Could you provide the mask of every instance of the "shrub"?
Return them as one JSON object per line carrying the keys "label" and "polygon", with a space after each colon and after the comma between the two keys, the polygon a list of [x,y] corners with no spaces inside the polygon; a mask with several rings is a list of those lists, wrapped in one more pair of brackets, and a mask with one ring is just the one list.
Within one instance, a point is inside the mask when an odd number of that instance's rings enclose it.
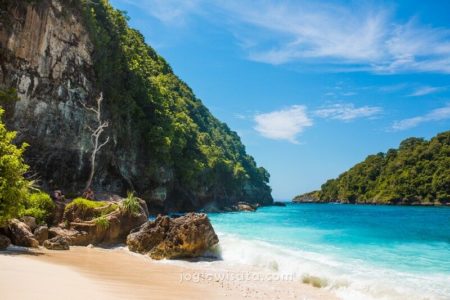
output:
{"label": "shrub", "polygon": [[141,208],[138,198],[134,196],[134,193],[130,192],[128,192],[127,198],[124,199],[122,203],[122,207],[130,214],[137,214],[140,212]]}
{"label": "shrub", "polygon": [[[4,224],[10,219],[18,216],[28,195],[29,191],[28,187],[29,183],[24,177],[25,172],[30,168],[24,163],[22,155],[27,145],[22,143],[22,146],[18,147],[12,143],[16,135],[16,133],[7,130],[4,124],[0,119],[0,226]],[[0,118],[2,117],[4,110],[0,107]]]}
{"label": "shrub", "polygon": [[110,225],[109,221],[105,216],[101,216],[95,219],[95,224],[101,228],[104,229],[108,229]]}
{"label": "shrub", "polygon": [[25,209],[19,215],[26,216],[31,216],[35,218],[38,224],[46,222],[50,224],[52,214],[55,208],[55,205],[49,195],[46,193],[39,191],[40,192],[31,193],[27,200],[25,202]]}

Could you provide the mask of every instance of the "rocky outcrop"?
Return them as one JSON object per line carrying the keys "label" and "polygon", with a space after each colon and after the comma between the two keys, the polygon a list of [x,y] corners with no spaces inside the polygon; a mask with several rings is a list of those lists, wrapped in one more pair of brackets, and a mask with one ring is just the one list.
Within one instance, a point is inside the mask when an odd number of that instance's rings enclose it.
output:
{"label": "rocky outcrop", "polygon": [[16,219],[12,219],[9,223],[8,227],[11,240],[11,241],[14,245],[26,247],[31,247],[36,248],[39,246],[39,242],[35,238],[31,231],[31,229],[24,223]]}
{"label": "rocky outcrop", "polygon": [[44,247],[50,250],[69,250],[70,248],[69,242],[67,238],[61,236],[57,236],[53,238],[48,240],[47,240],[43,243]]}
{"label": "rocky outcrop", "polygon": [[48,234],[48,228],[45,224],[44,226],[40,226],[35,229],[34,231],[34,235],[35,237],[38,241],[40,245],[42,245],[44,241],[48,239],[49,235]]}
{"label": "rocky outcrop", "polygon": [[115,204],[116,209],[107,215],[92,219],[92,215],[80,214],[76,215],[70,214],[70,216],[75,218],[77,222],[71,222],[67,219],[68,228],[56,227],[49,228],[49,236],[52,238],[58,236],[66,238],[70,245],[85,246],[91,244],[95,245],[102,244],[111,244],[124,243],[128,234],[132,229],[136,229],[148,220],[148,210],[145,201],[138,199],[140,207],[138,212],[128,212],[121,202]]}
{"label": "rocky outcrop", "polygon": [[153,221],[149,221],[142,226],[139,230],[130,234],[127,238],[127,244],[131,252],[148,253],[153,259],[174,258],[187,258],[200,256],[219,242],[218,238],[206,214],[190,213],[184,216],[176,218],[171,218],[167,216],[159,216]]}
{"label": "rocky outcrop", "polygon": [[323,202],[320,198],[320,192],[318,191],[314,191],[307,193],[294,197],[292,201],[294,203],[318,203]]}
{"label": "rocky outcrop", "polygon": [[11,243],[10,239],[4,235],[1,235],[0,233],[0,251],[6,250],[7,248]]}
{"label": "rocky outcrop", "polygon": [[243,202],[239,202],[236,206],[236,210],[239,211],[243,211],[252,212],[256,211],[256,207],[247,203]]}

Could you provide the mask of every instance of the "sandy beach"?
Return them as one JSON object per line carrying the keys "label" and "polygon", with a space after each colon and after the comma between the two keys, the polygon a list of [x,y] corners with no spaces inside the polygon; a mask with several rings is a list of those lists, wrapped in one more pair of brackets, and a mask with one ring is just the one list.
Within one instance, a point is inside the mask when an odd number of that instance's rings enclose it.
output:
{"label": "sandy beach", "polygon": [[243,274],[248,271],[243,267],[238,270],[214,270],[198,267],[195,263],[179,266],[172,263],[156,262],[145,256],[131,253],[122,248],[114,249],[91,248],[85,247],[73,247],[68,251],[53,251],[42,249],[28,251],[16,249],[0,253],[0,289],[2,299],[31,299],[38,295],[46,299],[181,299],[254,299],[337,299],[331,292],[307,285],[297,280],[291,281],[282,281],[254,280],[255,277],[268,279],[270,274],[252,273],[251,278],[233,278],[229,275]]}

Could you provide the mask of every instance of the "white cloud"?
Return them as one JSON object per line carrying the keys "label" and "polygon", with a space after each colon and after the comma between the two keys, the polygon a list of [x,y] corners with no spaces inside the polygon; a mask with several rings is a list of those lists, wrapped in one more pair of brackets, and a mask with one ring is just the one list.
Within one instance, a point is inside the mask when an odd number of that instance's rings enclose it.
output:
{"label": "white cloud", "polygon": [[335,104],[331,105],[318,109],[314,113],[315,115],[322,118],[339,120],[344,121],[350,121],[354,119],[361,118],[365,118],[372,117],[380,113],[382,110],[380,107],[370,106],[355,107],[353,104],[349,103],[350,104]]}
{"label": "white cloud", "polygon": [[252,30],[258,29],[267,32],[272,38],[268,44],[265,40],[253,41],[254,46],[249,49],[249,58],[258,61],[274,64],[304,62],[336,64],[341,65],[337,70],[362,71],[369,70],[380,73],[391,73],[415,71],[422,72],[437,72],[450,73],[450,30],[420,25],[414,18],[404,24],[396,22],[390,10],[384,7],[372,7],[361,5],[353,5],[341,6],[337,5],[287,1],[269,2],[256,6],[242,0],[239,4],[230,5],[233,17],[238,18],[240,22],[248,24]]}
{"label": "white cloud", "polygon": [[395,122],[392,126],[392,131],[400,131],[408,129],[419,126],[420,124],[430,122],[443,120],[450,119],[450,104],[447,104],[446,106],[439,108],[433,110],[426,114],[422,116],[418,116],[410,118]]}
{"label": "white cloud", "polygon": [[292,143],[298,143],[296,138],[305,128],[313,125],[312,121],[307,115],[305,106],[295,105],[288,108],[267,113],[258,114],[253,118],[256,123],[254,128],[258,133],[267,138],[277,140],[286,140]]}
{"label": "white cloud", "polygon": [[219,0],[215,1],[197,0],[117,0],[137,6],[162,22],[168,24],[182,24],[190,16],[198,16],[231,32],[250,60],[273,64],[304,63],[320,66],[335,72],[349,72],[360,71],[386,74],[412,72],[450,73],[450,29],[421,24],[413,17],[405,21],[397,19],[392,5],[369,4],[365,1],[346,1],[340,4],[332,1],[280,0],[263,0],[256,3],[249,0]]}
{"label": "white cloud", "polygon": [[418,88],[413,92],[408,96],[410,96],[415,97],[427,95],[441,91],[445,89],[444,87],[439,87],[425,86],[423,87]]}

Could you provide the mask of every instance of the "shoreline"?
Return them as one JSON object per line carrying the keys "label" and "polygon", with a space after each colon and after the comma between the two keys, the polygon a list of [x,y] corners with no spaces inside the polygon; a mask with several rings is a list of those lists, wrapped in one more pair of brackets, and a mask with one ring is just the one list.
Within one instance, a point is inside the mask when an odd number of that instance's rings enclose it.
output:
{"label": "shoreline", "polygon": [[178,299],[182,298],[195,299],[282,299],[338,299],[330,291],[313,287],[298,280],[282,281],[268,281],[272,273],[259,272],[247,266],[242,266],[224,269],[209,268],[198,265],[194,262],[180,265],[175,261],[155,261],[146,256],[129,252],[123,248],[72,247],[67,251],[54,251],[41,248],[34,250],[15,249],[0,252],[0,290],[2,290],[2,299],[26,299],[38,294],[50,300],[63,298],[74,299],[86,298],[103,299]]}
{"label": "shoreline", "polygon": [[444,204],[440,204],[426,203],[422,204],[418,203],[414,204],[407,204],[401,203],[397,204],[393,203],[354,203],[338,202],[328,201],[330,202],[316,201],[291,201],[286,203],[297,204],[330,204],[349,205],[353,205],[358,206],[362,205],[375,206],[390,206],[411,207],[450,207],[450,203]]}

